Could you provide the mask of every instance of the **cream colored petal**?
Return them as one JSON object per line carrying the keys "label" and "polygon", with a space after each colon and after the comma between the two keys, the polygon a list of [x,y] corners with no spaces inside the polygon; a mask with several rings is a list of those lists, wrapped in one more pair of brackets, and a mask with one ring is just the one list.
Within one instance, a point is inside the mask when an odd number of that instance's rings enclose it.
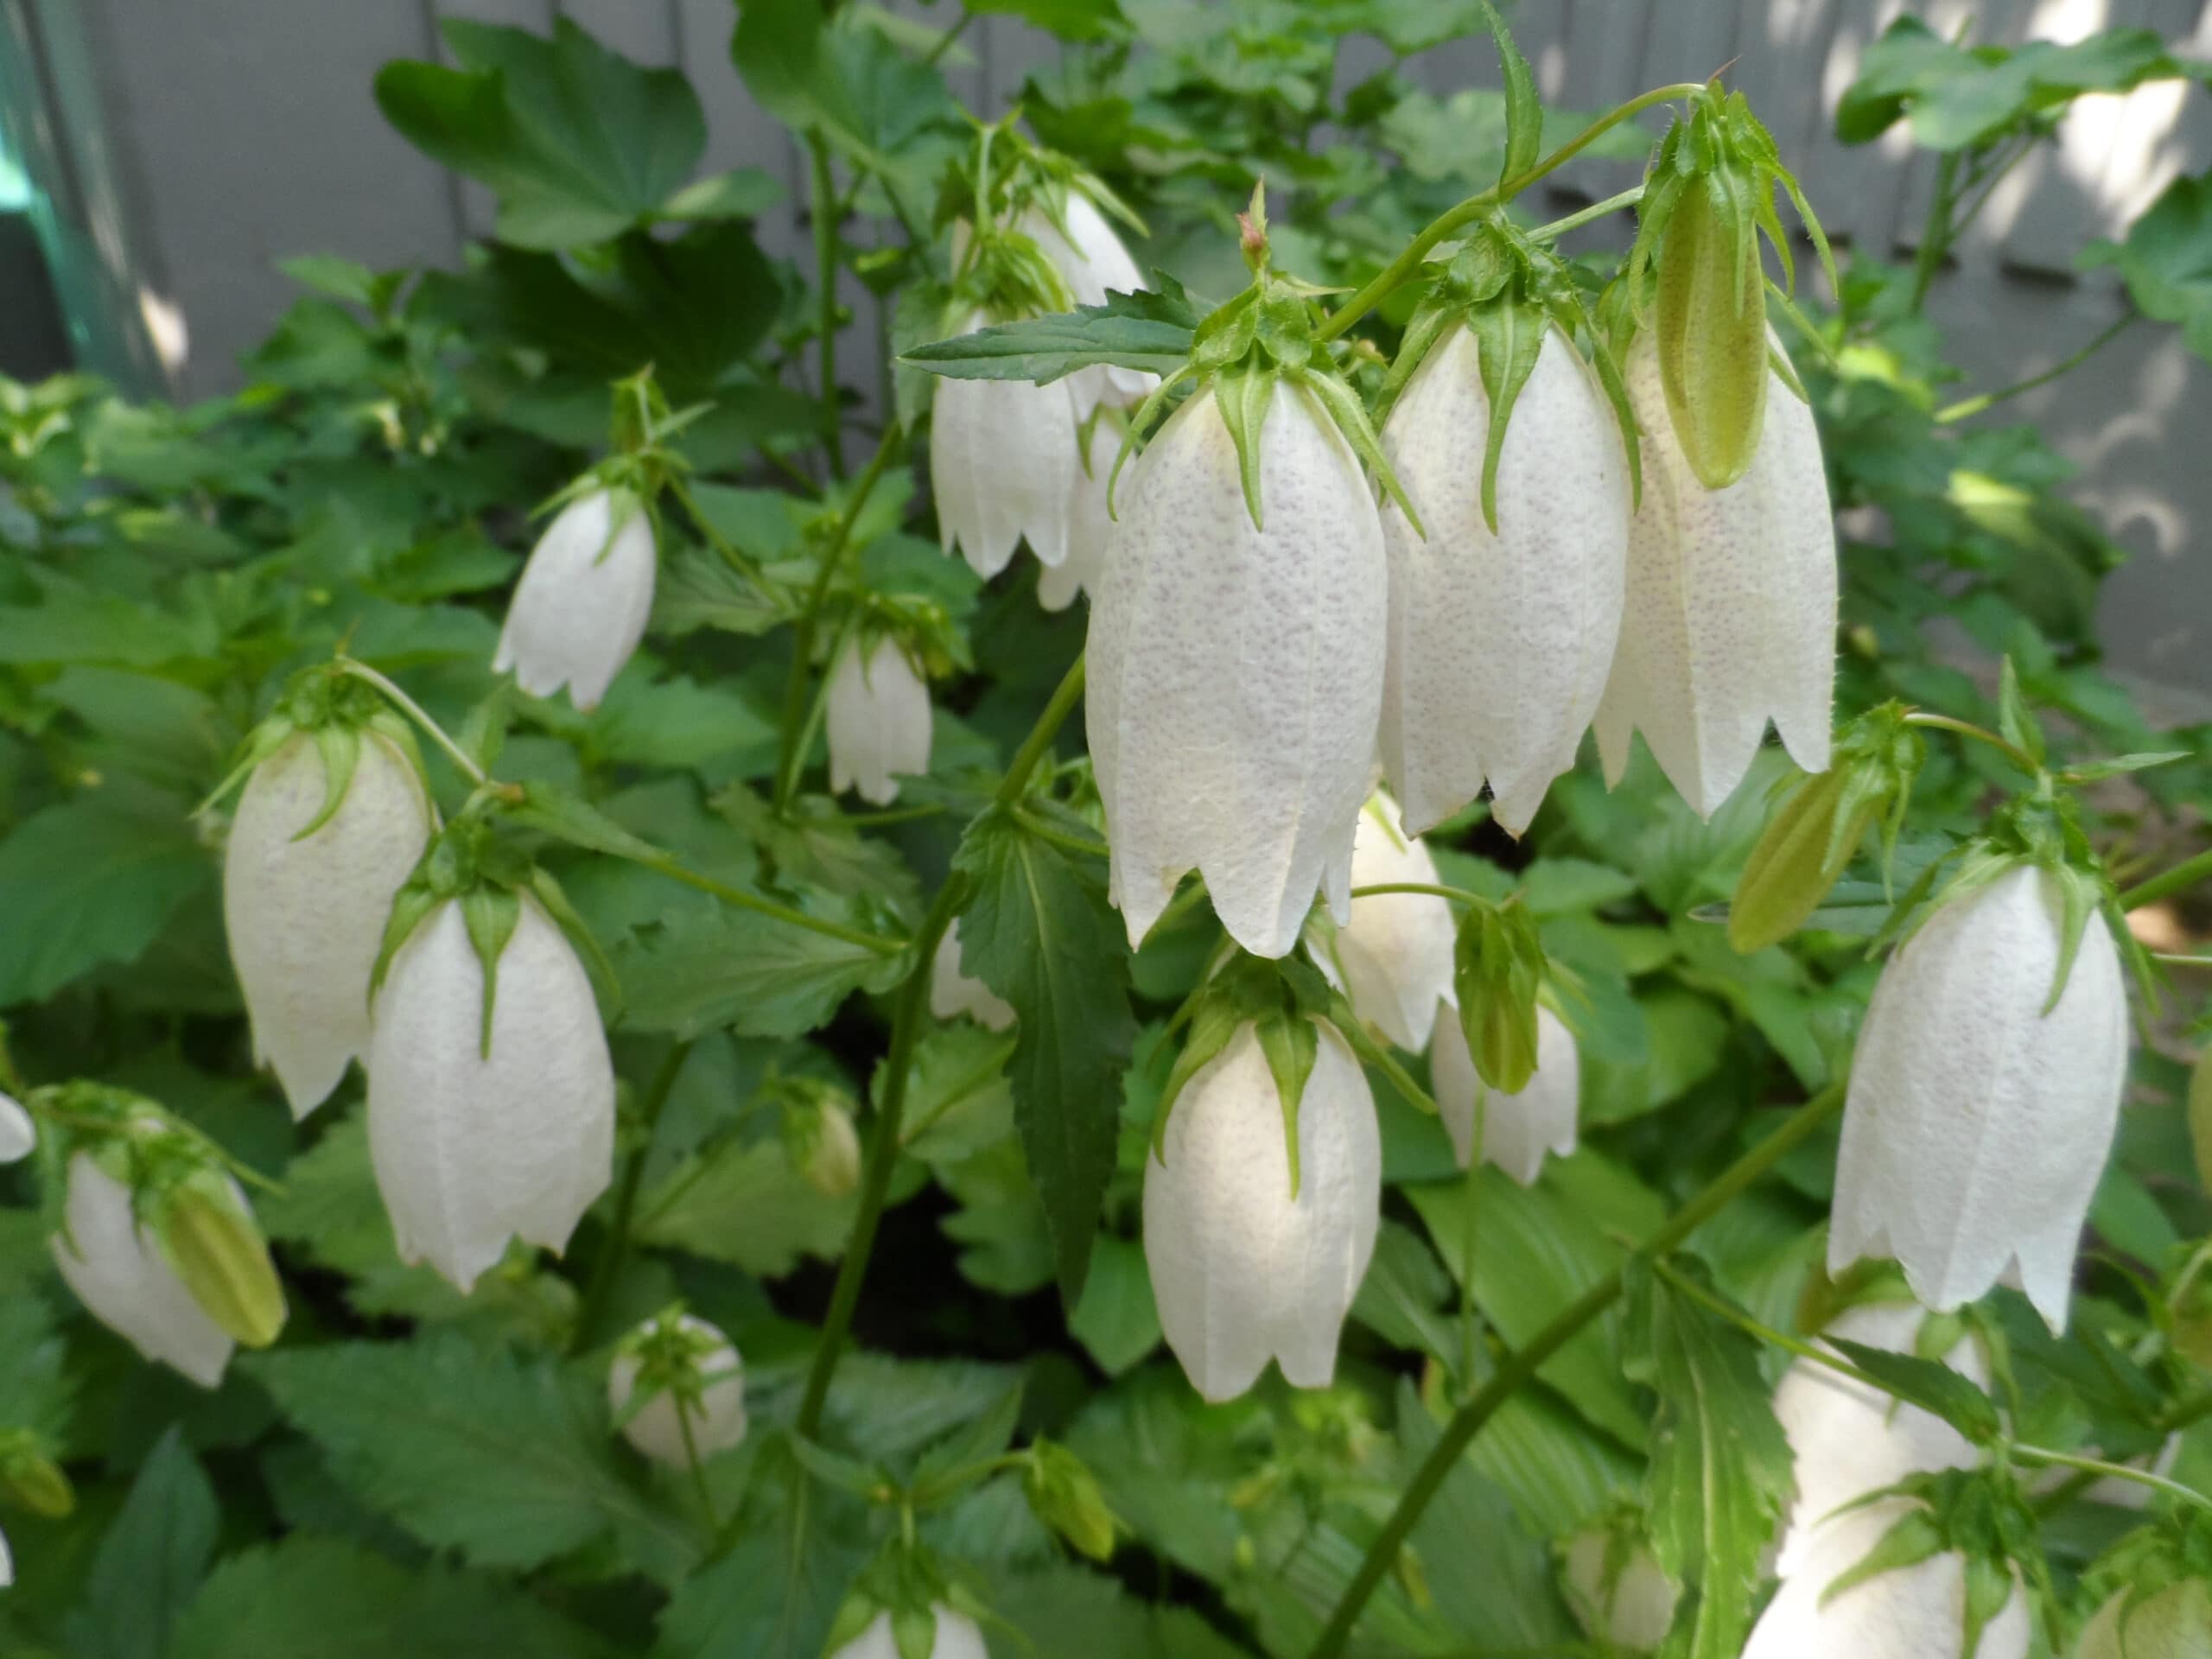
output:
{"label": "cream colored petal", "polygon": [[1387,570],[1373,499],[1350,449],[1304,392],[1285,384],[1276,389],[1262,443],[1262,489],[1267,529],[1255,529],[1244,502],[1235,449],[1210,391],[1197,394],[1168,421],[1125,483],[1121,521],[1091,613],[1087,726],[1112,842],[1112,887],[1133,941],[1142,939],[1184,874],[1196,866],[1230,934],[1255,954],[1279,957],[1294,946],[1316,892],[1326,888],[1339,920],[1346,920],[1353,831],[1369,784],[1384,669]]}
{"label": "cream colored petal", "polygon": [[1440,1116],[1463,1169],[1471,1159],[1477,1102],[1484,1099],[1483,1156],[1524,1186],[1535,1184],[1546,1154],[1571,1155],[1577,1145],[1580,1082],[1579,1052],[1573,1035],[1550,1009],[1539,1005],[1537,1067],[1519,1094],[1506,1094],[1491,1089],[1478,1076],[1460,1022],[1450,1010],[1440,1012],[1431,1046],[1432,1079]]}
{"label": "cream colored petal", "polygon": [[1636,1546],[1611,1584],[1605,1582],[1610,1540],[1605,1530],[1592,1528],[1574,1536],[1562,1560],[1570,1609],[1586,1633],[1630,1654],[1656,1652],[1669,1633],[1679,1594],[1647,1546]]}
{"label": "cream colored petal", "polygon": [[1065,557],[1058,566],[1041,569],[1037,590],[1039,605],[1049,612],[1065,609],[1080,592],[1097,590],[1115,529],[1109,505],[1109,485],[1122,440],[1121,429],[1103,418],[1090,427],[1088,470],[1077,472],[1069,508]]}
{"label": "cream colored petal", "polygon": [[[1856,1565],[1907,1506],[1893,1498],[1826,1524],[1802,1571],[1785,1580],[1757,1624],[1744,1651],[1744,1659],[1963,1659],[1966,1586],[1963,1557],[1947,1552],[1858,1583],[1822,1605],[1822,1595],[1834,1580]],[[1976,1659],[2025,1659],[2031,1632],[2028,1601],[2016,1579],[2014,1593],[1981,1635]]]}
{"label": "cream colored petal", "polygon": [[80,1152],[70,1160],[64,1211],[67,1235],[57,1233],[49,1242],[59,1274],[90,1313],[151,1361],[166,1364],[205,1389],[219,1387],[235,1344],[204,1311],[162,1257],[156,1242],[141,1229],[133,1212],[130,1191]]}
{"label": "cream colored petal", "polygon": [[[687,1314],[680,1320],[684,1328],[717,1344],[697,1360],[704,1383],[696,1406],[685,1408],[680,1419],[677,1399],[665,1390],[645,1404],[623,1426],[622,1433],[644,1457],[678,1470],[689,1468],[693,1448],[702,1461],[741,1445],[747,1432],[742,1362],[735,1348],[717,1327]],[[641,1362],[633,1355],[618,1354],[610,1370],[608,1394],[610,1414],[620,1417],[633,1394]],[[685,1419],[690,1427],[690,1446],[686,1446]]]}
{"label": "cream colored petal", "polygon": [[[1309,948],[1332,982],[1345,990],[1359,1018],[1409,1053],[1427,1048],[1440,1003],[1453,1004],[1455,920],[1448,900],[1433,894],[1392,893],[1351,899],[1350,922],[1324,943],[1324,930],[1315,926],[1309,936]],[[1397,804],[1379,791],[1361,812],[1356,835],[1351,874],[1353,887],[1402,884],[1436,886],[1440,879],[1433,861],[1418,838],[1405,835]]]}
{"label": "cream colored petal", "polygon": [[650,615],[656,576],[656,553],[650,518],[636,503],[604,490],[569,503],[541,537],[518,584],[493,662],[495,672],[512,669],[523,690],[546,698],[567,687],[575,708],[587,712],[599,705],[613,678],[635,652]]}
{"label": "cream colored petal", "polygon": [[965,1014],[989,1030],[1001,1033],[1011,1028],[1017,1019],[1014,1009],[982,982],[962,971],[958,927],[957,920],[947,931],[932,959],[930,1003],[932,1017],[946,1020]]}
{"label": "cream colored petal", "polygon": [[26,1158],[36,1148],[36,1128],[25,1109],[11,1096],[0,1092],[0,1165],[13,1163]]}
{"label": "cream colored petal", "polygon": [[931,713],[927,686],[897,640],[885,635],[870,643],[864,652],[858,639],[848,640],[831,671],[824,717],[832,790],[853,790],[876,806],[890,804],[899,794],[898,776],[927,773],[931,744]]}

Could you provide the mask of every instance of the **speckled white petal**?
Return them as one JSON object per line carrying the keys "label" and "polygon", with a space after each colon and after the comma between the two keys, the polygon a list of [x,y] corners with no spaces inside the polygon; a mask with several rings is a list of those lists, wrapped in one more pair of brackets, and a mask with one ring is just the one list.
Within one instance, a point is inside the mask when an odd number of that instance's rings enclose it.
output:
{"label": "speckled white petal", "polygon": [[1424,541],[1394,503],[1382,507],[1390,565],[1390,649],[1380,739],[1384,766],[1416,832],[1432,827],[1474,799],[1487,778],[1498,823],[1516,836],[1527,829],[1554,778],[1570,769],[1604,690],[1622,623],[1630,505],[1627,466],[1616,416],[1588,366],[1557,334],[1548,334],[1510,419],[1497,476],[1497,535],[1492,536],[1482,510],[1482,479],[1490,421],[1474,334],[1456,326],[1431,351],[1398,400],[1382,437],[1384,451],[1428,531]]}
{"label": "speckled white petal", "polygon": [[[942,1605],[933,1608],[937,1627],[929,1659],[988,1659],[988,1650],[980,1628],[965,1615]],[[889,1612],[880,1612],[857,1638],[838,1649],[830,1659],[900,1659]]]}
{"label": "speckled white petal", "polygon": [[[1353,899],[1350,923],[1330,933],[1319,925],[1308,927],[1308,950],[1331,982],[1346,992],[1357,1014],[1400,1048],[1417,1053],[1427,1046],[1440,1003],[1453,1004],[1455,921],[1448,900],[1433,894],[1392,893]],[[1396,802],[1377,791],[1359,816],[1351,875],[1353,887],[1400,884],[1436,885],[1440,879],[1433,860],[1419,839],[1405,835]]]}
{"label": "speckled white petal", "polygon": [[932,959],[930,1003],[932,1017],[946,1020],[965,1014],[989,1030],[1001,1033],[1011,1028],[1016,1020],[1015,1010],[981,981],[962,972],[958,925],[957,920],[947,931]]}
{"label": "speckled white petal", "polygon": [[28,1156],[35,1149],[36,1141],[35,1127],[25,1109],[11,1096],[0,1092],[0,1165],[16,1162]]}
{"label": "speckled white petal", "polygon": [[618,493],[601,491],[578,499],[563,509],[539,539],[518,583],[493,664],[495,672],[512,669],[523,690],[548,698],[567,687],[575,707],[585,712],[595,708],[641,639],[652,607],[657,563],[651,519],[638,502]]}
{"label": "speckled white petal", "polygon": [[590,983],[575,951],[533,898],[523,897],[517,926],[499,959],[490,1058],[480,1051],[482,973],[457,903],[448,903],[421,923],[396,954],[375,1005],[369,1060],[369,1135],[372,1160],[403,1261],[429,1262],[464,1293],[503,1255],[512,1236],[560,1252],[579,1217],[609,1182],[613,1163],[614,1077]]}
{"label": "speckled white petal", "polygon": [[[678,1321],[684,1330],[715,1344],[696,1361],[704,1382],[696,1408],[686,1409],[692,1444],[702,1461],[741,1445],[747,1432],[742,1360],[723,1332],[705,1321],[686,1314]],[[672,1468],[687,1469],[690,1459],[675,1395],[665,1389],[642,1407],[623,1427],[624,1436],[643,1456]],[[608,1391],[609,1414],[619,1417],[634,1393],[641,1361],[632,1354],[620,1354],[610,1369]]]}
{"label": "speckled white petal", "polygon": [[[1823,1593],[1834,1579],[1855,1567],[1910,1503],[1892,1498],[1828,1522],[1820,1529],[1800,1571],[1784,1580],[1744,1649],[1743,1659],[1961,1659],[1964,1647],[1965,1574],[1963,1557],[1949,1551],[1865,1580],[1821,1605]],[[2016,1576],[2013,1594],[1982,1633],[1976,1659],[2024,1659],[2031,1636],[2028,1601]]]}
{"label": "speckled white petal", "polygon": [[1261,448],[1265,531],[1254,528],[1242,492],[1236,450],[1210,390],[1195,395],[1169,420],[1116,492],[1122,516],[1090,615],[1086,728],[1110,834],[1112,890],[1133,942],[1141,940],[1191,868],[1201,871],[1224,927],[1247,950],[1274,958],[1294,947],[1318,888],[1341,923],[1348,918],[1353,829],[1367,793],[1380,708],[1387,632],[1387,564],[1374,499],[1350,448],[1307,394],[1287,384],[1276,387]]}
{"label": "speckled white petal", "polygon": [[1476,1103],[1484,1096],[1484,1158],[1525,1186],[1537,1180],[1547,1152],[1561,1157],[1573,1154],[1577,1145],[1580,1083],[1579,1051],[1572,1033],[1551,1010],[1540,1004],[1537,1010],[1537,1067],[1519,1094],[1505,1094],[1491,1089],[1478,1076],[1460,1022],[1448,1008],[1440,1011],[1430,1050],[1432,1078],[1440,1114],[1463,1169],[1471,1159]]}
{"label": "speckled white petal", "polygon": [[1081,592],[1096,592],[1115,530],[1109,502],[1109,483],[1123,435],[1120,428],[1102,418],[1090,427],[1087,470],[1077,470],[1069,507],[1065,556],[1058,566],[1041,569],[1037,590],[1039,605],[1049,612],[1065,609]]}
{"label": "speckled white petal", "polygon": [[[67,1235],[57,1233],[48,1242],[60,1276],[90,1313],[151,1361],[167,1364],[205,1389],[218,1387],[235,1344],[208,1316],[162,1257],[155,1238],[141,1230],[134,1216],[130,1190],[80,1153],[70,1161],[64,1213]],[[241,1192],[238,1201],[251,1211]]]}
{"label": "speckled white petal", "polygon": [[[1912,1474],[1974,1466],[1979,1458],[1974,1446],[1949,1424],[1918,1407],[1899,1403],[1827,1366],[1799,1358],[1785,1372],[1776,1391],[1774,1408],[1794,1453],[1796,1491],[1776,1567],[1786,1578],[1803,1565],[1818,1525],[1864,1494],[1895,1484]],[[1823,1334],[1895,1352],[1911,1354],[1925,1312],[1915,1302],[1861,1304],[1843,1313]],[[1991,1381],[1986,1360],[1975,1340],[1962,1337],[1942,1362],[1984,1389]]]}
{"label": "speckled white petal", "polygon": [[927,773],[931,744],[931,713],[927,685],[895,639],[885,635],[869,644],[864,653],[858,639],[847,641],[832,669],[827,695],[825,723],[830,781],[833,791],[854,790],[867,802],[881,807],[897,799],[899,776]]}
{"label": "speckled white petal", "polygon": [[1760,444],[1745,478],[1724,491],[1708,492],[1698,482],[1673,434],[1649,330],[1632,346],[1627,370],[1630,396],[1643,435],[1642,505],[1632,523],[1629,545],[1626,610],[1612,674],[1594,722],[1609,780],[1617,781],[1627,761],[1630,728],[1641,730],[1661,766],[1686,801],[1708,818],[1743,780],[1771,717],[1789,755],[1808,772],[1828,766],[1837,603],[1835,540],[1815,423],[1810,409],[1777,379],[1770,390]]}
{"label": "speckled white petal", "polygon": [[1629,1653],[1653,1652],[1663,1643],[1672,1625],[1679,1593],[1648,1547],[1639,1545],[1631,1551],[1612,1585],[1607,1586],[1605,1571],[1611,1538],[1604,1529],[1592,1529],[1577,1535],[1568,1546],[1562,1563],[1569,1606],[1587,1635]]}
{"label": "speckled white petal", "polygon": [[[1005,568],[1022,538],[1047,566],[1059,564],[1066,556],[1068,507],[1081,469],[1077,448],[1077,399],[1067,381],[1041,386],[1019,380],[973,380],[947,378],[939,380],[933,395],[930,470],[944,546],[950,552],[956,545],[979,575],[988,580]],[[963,333],[985,326],[979,315]]]}
{"label": "speckled white petal", "polygon": [[1379,1221],[1381,1149],[1372,1097],[1357,1063],[1332,1028],[1319,1028],[1317,1058],[1298,1112],[1302,1185],[1294,1201],[1280,1096],[1253,1026],[1247,1024],[1188,1083],[1175,1104],[1160,1156],[1147,1160],[1143,1194],[1144,1247],[1164,1333],[1196,1389],[1209,1401],[1230,1400],[1250,1388],[1272,1357],[1294,1387],[1319,1388],[1332,1381],[1341,1325],[1372,1255]]}
{"label": "speckled white petal", "polygon": [[[1065,207],[1066,237],[1041,211],[1033,210],[1021,225],[1065,280],[1077,305],[1103,305],[1109,292],[1135,293],[1147,288],[1141,273],[1103,212],[1078,189],[1069,191]],[[1128,404],[1141,401],[1157,384],[1157,376],[1147,372],[1102,365],[1073,376],[1084,416],[1103,398]]]}
{"label": "speckled white petal", "polygon": [[387,738],[365,731],[353,778],[338,812],[305,841],[294,839],[323,809],[326,772],[314,741],[296,737],[261,763],[247,783],[231,830],[225,861],[224,908],[230,949],[251,1022],[256,1059],[273,1067],[296,1119],[302,1119],[327,1097],[369,1043],[368,986],[394,896],[424,851],[431,828],[432,809],[415,769]]}
{"label": "speckled white petal", "polygon": [[1921,1301],[1946,1311],[1978,1298],[2011,1273],[2054,1330],[2063,1329],[2081,1230],[2111,1145],[2127,1067],[2128,1014],[2118,951],[2102,918],[2091,917],[2063,998],[2044,1014],[2061,949],[2061,898],[2056,878],[2023,864],[1966,898],[1944,904],[1884,968],[1858,1042],[1847,1100],[1828,1253],[1834,1271],[1863,1255],[1895,1256]]}

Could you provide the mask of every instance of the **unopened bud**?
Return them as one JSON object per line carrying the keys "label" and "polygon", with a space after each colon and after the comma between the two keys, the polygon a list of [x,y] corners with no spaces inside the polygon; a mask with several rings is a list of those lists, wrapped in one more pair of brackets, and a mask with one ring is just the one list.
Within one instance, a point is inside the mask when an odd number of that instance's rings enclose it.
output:
{"label": "unopened bud", "polygon": [[234,1183],[214,1171],[204,1171],[189,1178],[166,1198],[156,1233],[162,1255],[210,1320],[237,1341],[253,1349],[269,1346],[281,1332],[287,1314],[285,1297],[265,1243]]}
{"label": "unopened bud", "polygon": [[41,1449],[31,1431],[21,1430],[0,1438],[0,1503],[48,1518],[63,1518],[73,1513],[75,1495],[67,1475]]}
{"label": "unopened bud", "polygon": [[1768,378],[1769,340],[1758,228],[1748,198],[1732,171],[1725,168],[1689,181],[1669,219],[1660,264],[1656,325],[1662,378],[1674,432],[1698,480],[1709,489],[1720,490],[1740,480],[1749,468],[1761,435]]}
{"label": "unopened bud", "polygon": [[1537,1065],[1539,1038],[1536,996],[1545,969],[1545,958],[1533,918],[1517,897],[1503,906],[1472,906],[1461,925],[1455,950],[1459,1016],[1478,1075],[1492,1088],[1516,1096],[1526,1087]]}
{"label": "unopened bud", "polygon": [[2212,1652],[2212,1592],[2202,1578],[2190,1578],[2170,1584],[2163,1589],[2147,1595],[2124,1589],[2113,1594],[2083,1630],[2075,1659],[2187,1659]]}
{"label": "unopened bud", "polygon": [[24,1108],[11,1096],[0,1092],[0,1164],[12,1163],[27,1157],[35,1148],[36,1135],[34,1122]]}
{"label": "unopened bud", "polygon": [[860,1142],[849,1110],[836,1098],[824,1099],[788,1109],[785,1119],[786,1145],[793,1163],[809,1185],[826,1198],[840,1199],[852,1193],[859,1184],[862,1163]]}
{"label": "unopened bud", "polygon": [[1107,1561],[1114,1553],[1116,1521],[1093,1473],[1081,1459],[1065,1447],[1040,1440],[1032,1446],[1025,1485],[1030,1505],[1040,1521],[1078,1552],[1098,1562]]}

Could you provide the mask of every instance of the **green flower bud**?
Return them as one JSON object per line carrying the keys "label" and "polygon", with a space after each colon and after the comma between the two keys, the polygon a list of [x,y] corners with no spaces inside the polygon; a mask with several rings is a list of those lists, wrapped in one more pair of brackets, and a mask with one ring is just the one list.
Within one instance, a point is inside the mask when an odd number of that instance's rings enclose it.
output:
{"label": "green flower bud", "polygon": [[1040,1521],[1080,1554],[1103,1563],[1113,1555],[1117,1522],[1094,1475],[1080,1458],[1065,1447],[1039,1439],[1031,1447],[1025,1486],[1030,1505]]}
{"label": "green flower bud", "polygon": [[32,1432],[24,1429],[0,1438],[0,1502],[44,1517],[58,1519],[69,1516],[74,1509],[74,1492],[67,1475],[41,1448]]}
{"label": "green flower bud", "polygon": [[1537,1065],[1539,1034],[1535,1001],[1547,964],[1534,918],[1516,896],[1503,906],[1472,906],[1461,923],[1455,949],[1459,1017],[1477,1073],[1486,1084],[1510,1096],[1525,1089]]}
{"label": "green flower bud", "polygon": [[156,1231],[162,1255],[211,1320],[238,1342],[254,1349],[269,1346],[281,1332],[287,1314],[285,1297],[265,1243],[233,1183],[215,1170],[203,1170],[188,1178],[165,1197]]}
{"label": "green flower bud", "polygon": [[2075,1659],[2196,1659],[2212,1651],[2212,1592],[2201,1578],[2174,1582],[2148,1595],[2121,1590],[2108,1599],[2084,1630],[2075,1652]]}
{"label": "green flower bud", "polygon": [[1688,183],[1668,220],[1659,267],[1656,327],[1662,379],[1674,432],[1694,473],[1707,489],[1719,490],[1738,482],[1748,470],[1761,435],[1769,377],[1769,346],[1763,273],[1748,178],[1726,162]]}
{"label": "green flower bud", "polygon": [[794,1102],[786,1107],[783,1127],[788,1156],[806,1183],[824,1198],[839,1200],[853,1192],[859,1184],[862,1168],[861,1149],[850,1111],[840,1099],[827,1094],[817,1099]]}

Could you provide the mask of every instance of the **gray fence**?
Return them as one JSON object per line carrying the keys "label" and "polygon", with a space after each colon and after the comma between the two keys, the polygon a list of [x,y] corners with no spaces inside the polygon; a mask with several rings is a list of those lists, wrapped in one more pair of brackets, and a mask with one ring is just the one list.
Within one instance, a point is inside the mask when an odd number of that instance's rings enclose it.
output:
{"label": "gray fence", "polygon": [[[489,200],[423,159],[384,125],[369,92],[374,69],[389,58],[438,54],[437,19],[450,15],[546,28],[557,10],[639,60],[684,67],[708,110],[710,166],[760,165],[788,181],[792,207],[768,226],[766,239],[784,252],[804,246],[803,165],[782,131],[751,105],[728,63],[729,0],[1,0],[32,51],[67,54],[73,30],[96,86],[63,118],[82,128],[50,136],[87,175],[93,242],[116,288],[167,348],[175,390],[196,396],[234,385],[236,355],[262,336],[292,295],[272,260],[324,250],[382,264],[448,263],[491,221]],[[1891,256],[1910,251],[1925,208],[1930,166],[1898,142],[1847,150],[1832,137],[1832,112],[1865,44],[1903,10],[1904,0],[1520,0],[1514,25],[1548,97],[1580,110],[1606,106],[1651,85],[1701,77],[1730,62],[1839,238]],[[2079,275],[2070,262],[2084,239],[2117,229],[2178,172],[2212,163],[2212,99],[2175,83],[2082,103],[2050,151],[2006,180],[1962,249],[1935,307],[1979,385],[2008,385],[2064,356],[2116,315],[2109,274]],[[2212,415],[2212,378],[2165,330],[2136,329],[2059,388],[2020,400],[2018,413],[2044,421],[2084,470],[2077,494],[2138,556],[2109,586],[2103,629],[2120,665],[2148,680],[2212,694],[2212,588],[2193,563],[2212,505],[2200,436]],[[2112,24],[2140,24],[2212,56],[2212,6],[2197,0],[1923,0],[1910,8],[1944,32],[1970,22],[1978,40],[2070,39]],[[1017,22],[993,18],[969,32],[950,76],[976,108],[1001,108],[1054,43]],[[1488,44],[1468,40],[1423,55],[1412,72],[1437,91],[1496,81]],[[1633,169],[1599,163],[1567,176],[1567,187],[1591,194],[1623,188]],[[1348,76],[1384,60],[1380,47],[1354,40],[1344,52]],[[941,22],[951,9],[901,3],[896,9]]]}

